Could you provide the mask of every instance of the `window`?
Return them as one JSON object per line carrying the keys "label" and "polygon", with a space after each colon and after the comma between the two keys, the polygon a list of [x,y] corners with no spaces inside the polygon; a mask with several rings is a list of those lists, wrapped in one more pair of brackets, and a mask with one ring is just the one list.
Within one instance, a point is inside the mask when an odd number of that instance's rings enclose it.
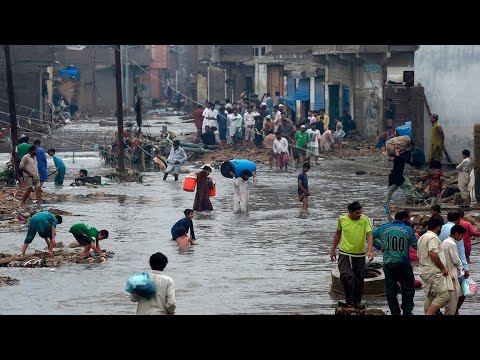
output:
{"label": "window", "polygon": [[259,49],[257,48],[255,48],[255,51],[254,56],[258,56],[259,54]]}
{"label": "window", "polygon": [[261,55],[265,55],[266,51],[266,47],[261,47]]}

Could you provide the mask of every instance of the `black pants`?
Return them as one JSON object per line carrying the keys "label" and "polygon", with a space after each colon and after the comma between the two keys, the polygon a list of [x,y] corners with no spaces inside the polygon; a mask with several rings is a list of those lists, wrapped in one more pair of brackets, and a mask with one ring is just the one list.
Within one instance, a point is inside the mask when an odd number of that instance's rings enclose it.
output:
{"label": "black pants", "polygon": [[77,241],[80,245],[85,246],[89,244],[90,244],[90,242],[88,238],[85,234],[73,234],[73,235]]}
{"label": "black pants", "polygon": [[398,283],[400,284],[402,296],[402,303],[401,307],[404,315],[411,315],[414,307],[415,281],[412,266],[408,263],[392,263],[388,264],[384,264],[383,268],[385,276],[385,283],[388,305],[392,315],[400,315],[401,311],[397,297],[398,291]]}
{"label": "black pants", "polygon": [[365,273],[365,256],[359,257],[353,257],[339,254],[338,261],[338,267],[340,274],[340,279],[343,285],[345,294],[345,300],[348,305],[360,305],[362,298]]}

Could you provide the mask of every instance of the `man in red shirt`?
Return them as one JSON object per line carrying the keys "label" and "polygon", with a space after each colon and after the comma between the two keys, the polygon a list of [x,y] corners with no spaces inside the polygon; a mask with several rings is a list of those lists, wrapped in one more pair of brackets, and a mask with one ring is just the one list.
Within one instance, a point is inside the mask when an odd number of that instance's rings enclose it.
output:
{"label": "man in red shirt", "polygon": [[194,141],[195,143],[199,143],[200,141],[200,137],[202,133],[203,116],[202,116],[204,109],[203,111],[203,107],[200,103],[197,107],[197,108],[194,113],[195,125],[197,129],[197,133],[196,137]]}
{"label": "man in red shirt", "polygon": [[473,236],[477,237],[480,236],[480,232],[476,231],[475,230],[472,224],[464,219],[464,211],[461,209],[456,210],[459,212],[460,216],[460,221],[459,225],[463,226],[465,228],[466,232],[463,238],[464,241],[465,251],[466,258],[468,263],[470,262],[469,257],[470,257],[471,249],[471,237]]}

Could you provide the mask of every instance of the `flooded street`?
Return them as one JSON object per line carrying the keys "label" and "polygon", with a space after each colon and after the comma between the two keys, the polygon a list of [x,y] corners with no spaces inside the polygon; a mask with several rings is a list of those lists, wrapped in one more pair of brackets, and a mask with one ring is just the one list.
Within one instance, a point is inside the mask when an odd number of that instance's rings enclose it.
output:
{"label": "flooded street", "polygon": [[[164,182],[160,172],[146,172],[143,184],[131,183],[105,185],[97,189],[69,186],[81,168],[86,168],[91,176],[103,175],[111,171],[110,167],[103,165],[93,148],[92,139],[102,139],[108,130],[114,132],[116,128],[83,123],[65,126],[63,138],[53,145],[61,149],[58,154],[65,162],[67,169],[65,186],[59,188],[48,182],[43,188],[50,193],[86,194],[99,191],[124,197],[71,201],[44,205],[71,212],[76,216],[65,216],[63,223],[57,227],[57,240],[68,244],[75,240],[68,230],[76,222],[86,222],[99,229],[107,229],[111,235],[101,243],[102,247],[115,253],[114,257],[101,264],[84,264],[66,265],[59,268],[0,268],[0,274],[21,280],[19,285],[0,288],[0,314],[135,314],[137,304],[130,301],[124,289],[127,278],[135,272],[149,270],[148,260],[151,254],[160,251],[170,259],[165,271],[175,282],[178,314],[333,314],[338,298],[330,296],[330,271],[337,265],[330,262],[329,254],[338,217],[352,200],[363,204],[363,213],[371,218],[384,218],[383,207],[387,178],[367,175],[356,176],[355,171],[370,171],[391,166],[368,158],[351,160],[341,159],[321,160],[321,165],[313,165],[309,173],[310,199],[308,212],[302,211],[297,195],[297,178],[300,168],[291,168],[286,174],[258,165],[258,185],[252,189],[249,215],[233,214],[233,180],[224,178],[216,168],[211,175],[217,183],[217,196],[212,198],[213,212],[195,213],[194,224],[198,245],[185,252],[180,252],[170,234],[171,226],[184,216],[182,210],[193,207],[195,193],[182,191],[184,173],[176,183],[171,176]],[[0,232],[0,252],[20,253],[26,231],[24,227],[21,232]],[[480,282],[479,245],[472,248],[470,273],[475,281]],[[480,314],[479,297],[468,298],[460,310],[461,314]],[[175,122],[180,125],[168,125],[168,130],[184,133],[195,131],[193,123],[181,124],[175,116],[160,120]],[[385,298],[363,298],[370,306],[389,310]],[[417,290],[413,314],[423,314],[423,290]],[[26,253],[45,248],[45,242],[37,236]],[[85,139],[84,146],[73,151],[67,145],[81,137]],[[403,205],[404,196],[399,190],[392,199]],[[158,133],[162,125],[156,124],[144,132]],[[1,153],[0,166],[8,159],[8,154]],[[197,172],[200,166],[189,164],[185,167]],[[376,261],[381,261],[382,253],[375,251]],[[54,167],[49,157],[49,169]]]}

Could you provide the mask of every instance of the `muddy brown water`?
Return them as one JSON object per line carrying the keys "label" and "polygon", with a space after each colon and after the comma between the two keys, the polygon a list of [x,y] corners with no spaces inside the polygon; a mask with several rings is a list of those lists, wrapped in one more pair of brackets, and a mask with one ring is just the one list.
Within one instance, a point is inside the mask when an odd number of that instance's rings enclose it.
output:
{"label": "muddy brown water", "polygon": [[[329,255],[338,216],[346,211],[347,204],[357,199],[364,207],[364,213],[371,218],[383,218],[383,205],[387,179],[383,177],[356,176],[355,171],[373,171],[373,167],[388,167],[367,158],[351,160],[323,160],[309,171],[310,209],[302,212],[297,196],[297,179],[299,167],[282,174],[263,165],[258,166],[258,184],[251,194],[249,215],[233,214],[233,188],[230,179],[223,178],[217,168],[212,174],[217,183],[217,196],[212,199],[214,211],[196,214],[194,221],[198,244],[187,251],[179,251],[170,236],[171,226],[183,216],[183,209],[193,207],[194,194],[182,190],[183,173],[177,183],[170,176],[165,183],[160,172],[146,172],[144,184],[117,184],[101,186],[100,191],[124,197],[61,202],[52,206],[81,216],[64,216],[64,223],[58,226],[57,240],[68,244],[75,239],[67,231],[75,222],[86,222],[98,228],[110,230],[110,237],[103,242],[103,247],[115,253],[114,257],[101,264],[73,264],[55,268],[0,268],[0,275],[20,279],[19,285],[0,288],[0,314],[135,314],[137,304],[130,302],[124,289],[127,278],[135,272],[147,270],[149,256],[156,251],[163,252],[169,260],[165,273],[173,278],[176,288],[177,314],[334,314],[339,297],[330,295],[330,273],[333,267]],[[112,169],[103,165],[95,152],[77,152],[65,151],[59,153],[67,165],[66,185],[70,183],[81,168],[86,168],[92,176],[107,174]],[[0,232],[0,252],[19,253],[26,233],[25,227],[21,232]],[[64,186],[59,189],[50,182],[44,186],[47,191],[74,194],[96,192],[100,189]],[[461,310],[461,314],[480,314],[478,296],[466,300]],[[480,281],[478,247],[474,245],[471,260],[472,279]],[[363,298],[372,307],[388,310],[385,298]],[[423,290],[417,290],[414,314],[423,314]],[[27,252],[44,249],[46,243],[37,236]],[[98,135],[105,128],[90,124],[85,129]],[[405,199],[399,190],[393,196],[400,205]],[[0,166],[7,158],[7,154],[0,154]],[[188,164],[188,169],[197,170],[199,165]],[[381,259],[381,253],[375,251],[376,260]]]}

